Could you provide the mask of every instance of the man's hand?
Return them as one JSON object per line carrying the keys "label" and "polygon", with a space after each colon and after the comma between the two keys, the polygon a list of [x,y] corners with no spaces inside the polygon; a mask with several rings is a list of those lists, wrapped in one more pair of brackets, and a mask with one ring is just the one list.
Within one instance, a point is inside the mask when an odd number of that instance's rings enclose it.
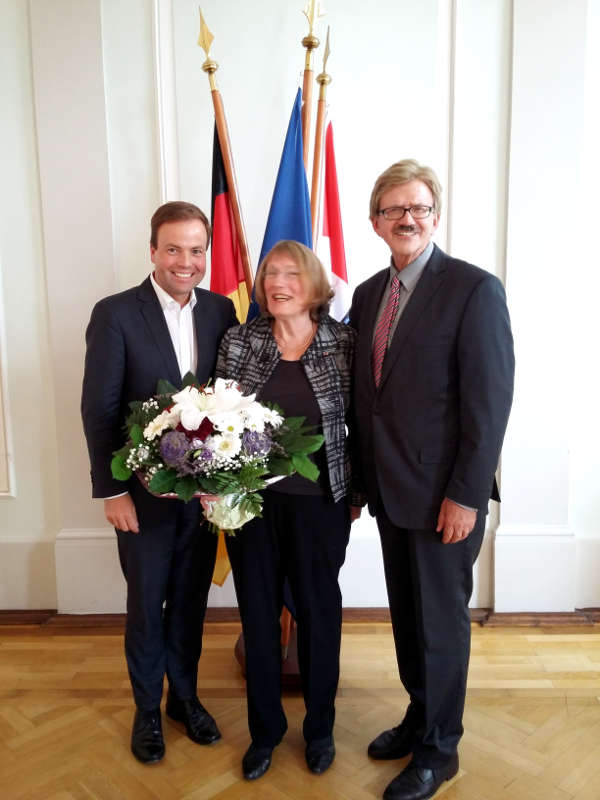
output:
{"label": "man's hand", "polygon": [[442,501],[436,529],[437,532],[443,531],[442,542],[443,544],[455,543],[466,539],[473,529],[476,521],[476,511],[464,508],[447,498]]}
{"label": "man's hand", "polygon": [[131,496],[128,493],[117,497],[104,500],[104,511],[107,521],[117,529],[123,531],[139,532],[139,527],[136,510]]}
{"label": "man's hand", "polygon": [[361,506],[355,506],[351,505],[350,508],[350,520],[352,524],[355,521],[361,516],[362,508]]}

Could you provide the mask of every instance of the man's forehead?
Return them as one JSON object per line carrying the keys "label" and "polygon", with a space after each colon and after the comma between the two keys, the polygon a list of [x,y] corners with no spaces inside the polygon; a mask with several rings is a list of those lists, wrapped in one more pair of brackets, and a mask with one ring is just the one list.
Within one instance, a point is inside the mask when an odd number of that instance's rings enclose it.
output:
{"label": "man's forehead", "polygon": [[164,246],[171,244],[178,245],[184,242],[188,245],[194,246],[194,242],[201,246],[205,246],[207,239],[207,232],[204,224],[201,220],[191,219],[163,223],[157,231],[157,243]]}

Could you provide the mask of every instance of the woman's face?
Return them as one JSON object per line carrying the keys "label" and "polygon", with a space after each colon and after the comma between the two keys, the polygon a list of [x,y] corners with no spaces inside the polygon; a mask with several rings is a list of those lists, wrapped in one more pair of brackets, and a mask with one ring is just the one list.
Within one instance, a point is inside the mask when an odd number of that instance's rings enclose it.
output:
{"label": "woman's face", "polygon": [[277,253],[270,257],[264,268],[264,291],[266,298],[268,311],[276,319],[287,319],[307,315],[311,298],[308,291],[306,277],[290,255],[283,253]]}

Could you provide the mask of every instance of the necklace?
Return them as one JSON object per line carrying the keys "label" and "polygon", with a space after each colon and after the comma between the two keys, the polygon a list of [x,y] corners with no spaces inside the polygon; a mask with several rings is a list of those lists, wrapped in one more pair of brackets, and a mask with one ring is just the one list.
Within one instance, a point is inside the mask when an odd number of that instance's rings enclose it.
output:
{"label": "necklace", "polygon": [[313,320],[311,323],[311,328],[307,337],[301,342],[297,344],[284,341],[275,329],[275,324],[273,324],[272,332],[275,340],[281,353],[290,353],[289,352],[301,354],[307,349],[315,335],[317,326]]}

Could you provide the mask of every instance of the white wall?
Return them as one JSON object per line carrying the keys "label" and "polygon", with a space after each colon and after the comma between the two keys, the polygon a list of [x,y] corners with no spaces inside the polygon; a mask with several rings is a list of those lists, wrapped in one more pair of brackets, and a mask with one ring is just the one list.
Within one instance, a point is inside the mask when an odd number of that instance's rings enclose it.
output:
{"label": "white wall", "polygon": [[[366,213],[374,177],[394,160],[411,155],[435,167],[446,189],[444,217],[437,236],[439,245],[494,272],[506,282],[515,331],[518,367],[517,392],[502,465],[502,511],[492,507],[472,604],[506,610],[563,610],[600,604],[600,495],[595,488],[598,469],[597,377],[582,342],[599,341],[592,287],[598,287],[598,271],[586,255],[592,194],[599,177],[597,96],[600,0],[468,0],[384,1],[368,9],[356,0],[329,0],[316,32],[323,41],[327,23],[331,25],[329,108],[333,119],[350,282],[356,284],[387,263],[386,247],[372,234]],[[209,209],[213,116],[203,51],[197,46],[198,8],[193,0],[2,0],[2,79],[4,186],[0,232],[1,301],[6,339],[0,352],[5,372],[16,497],[0,497],[0,608],[58,606],[61,611],[121,611],[124,595],[113,538],[89,492],[85,451],[78,415],[85,323],[97,297],[139,282],[148,271],[148,219],[159,202],[179,196]],[[251,255],[258,257],[282,144],[304,59],[300,40],[308,31],[298,0],[208,0],[201,8],[215,38],[211,54],[220,65],[216,76],[226,107]],[[355,526],[341,580],[346,606],[386,605],[377,533],[373,521],[365,516]],[[230,580],[223,589],[213,588],[211,604],[232,605],[234,596]],[[322,46],[317,52],[315,74],[321,71]]]}

